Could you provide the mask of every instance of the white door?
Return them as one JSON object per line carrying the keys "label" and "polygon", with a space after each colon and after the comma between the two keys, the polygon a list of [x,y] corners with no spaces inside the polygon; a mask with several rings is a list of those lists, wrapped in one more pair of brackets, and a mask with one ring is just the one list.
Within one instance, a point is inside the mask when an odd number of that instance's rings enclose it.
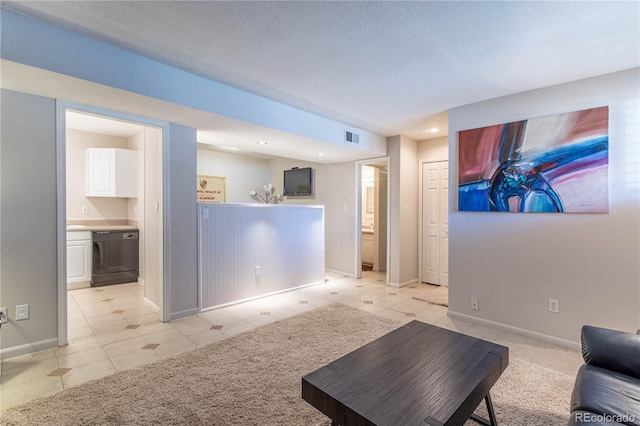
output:
{"label": "white door", "polygon": [[442,162],[424,163],[422,167],[423,192],[422,197],[423,226],[422,245],[422,282],[448,286],[448,164],[447,160]]}
{"label": "white door", "polygon": [[440,285],[448,286],[448,274],[449,276],[448,265],[449,237],[448,230],[449,188],[449,169],[448,162],[446,161],[440,163],[440,218],[439,216],[440,231]]}

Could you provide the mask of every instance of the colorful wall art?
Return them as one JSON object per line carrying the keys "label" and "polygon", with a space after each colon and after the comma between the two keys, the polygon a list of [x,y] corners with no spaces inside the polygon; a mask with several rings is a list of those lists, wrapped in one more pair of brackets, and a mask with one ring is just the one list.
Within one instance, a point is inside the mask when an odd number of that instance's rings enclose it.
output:
{"label": "colorful wall art", "polygon": [[468,130],[459,132],[459,179],[458,183],[459,211],[537,212],[592,213],[608,213],[608,107],[601,107]]}

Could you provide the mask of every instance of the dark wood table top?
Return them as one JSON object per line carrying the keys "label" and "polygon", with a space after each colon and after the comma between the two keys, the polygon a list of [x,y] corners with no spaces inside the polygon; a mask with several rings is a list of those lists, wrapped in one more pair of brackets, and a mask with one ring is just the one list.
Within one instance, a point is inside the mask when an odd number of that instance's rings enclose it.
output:
{"label": "dark wood table top", "polygon": [[463,425],[483,399],[508,365],[508,348],[503,346],[418,321],[412,321],[302,378],[302,398],[340,425],[375,425],[379,426],[416,425]]}

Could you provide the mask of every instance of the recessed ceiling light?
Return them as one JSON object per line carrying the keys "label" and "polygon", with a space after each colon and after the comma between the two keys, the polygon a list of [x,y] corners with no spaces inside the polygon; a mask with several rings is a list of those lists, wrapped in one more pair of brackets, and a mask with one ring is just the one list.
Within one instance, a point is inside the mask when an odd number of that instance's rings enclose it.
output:
{"label": "recessed ceiling light", "polygon": [[256,143],[260,145],[265,145],[268,143],[264,141],[257,141]]}
{"label": "recessed ceiling light", "polygon": [[317,153],[317,156],[324,156],[325,154],[321,152]]}
{"label": "recessed ceiling light", "polygon": [[432,133],[436,133],[439,132],[439,129],[434,127],[435,128],[431,128],[429,131]]}

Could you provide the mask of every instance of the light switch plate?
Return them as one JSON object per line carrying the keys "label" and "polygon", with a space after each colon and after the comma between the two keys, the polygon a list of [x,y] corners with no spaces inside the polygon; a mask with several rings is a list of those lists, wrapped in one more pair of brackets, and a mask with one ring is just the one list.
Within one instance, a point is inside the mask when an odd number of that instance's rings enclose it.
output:
{"label": "light switch plate", "polygon": [[29,306],[30,305],[27,304],[23,305],[17,305],[16,308],[16,313],[15,317],[16,321],[21,320],[25,320],[29,318]]}

